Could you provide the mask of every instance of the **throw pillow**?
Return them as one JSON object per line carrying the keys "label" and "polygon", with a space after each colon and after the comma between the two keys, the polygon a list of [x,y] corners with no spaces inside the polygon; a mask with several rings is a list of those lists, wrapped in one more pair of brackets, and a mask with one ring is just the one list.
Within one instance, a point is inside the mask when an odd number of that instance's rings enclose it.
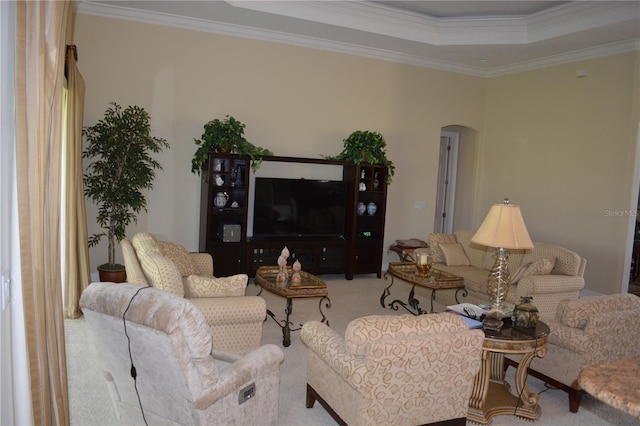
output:
{"label": "throw pillow", "polygon": [[464,251],[463,246],[459,243],[452,243],[444,244],[440,243],[440,248],[444,256],[447,266],[469,266],[470,262]]}
{"label": "throw pillow", "polygon": [[184,289],[181,275],[175,264],[167,257],[161,253],[157,240],[152,234],[146,232],[142,232],[137,234],[132,238],[131,242],[135,249],[142,270],[148,282],[154,287],[175,294],[180,297],[184,297]]}
{"label": "throw pillow", "polygon": [[546,275],[550,274],[554,267],[556,262],[556,258],[552,258],[550,259],[540,259],[531,263],[524,272],[523,276],[530,275]]}
{"label": "throw pillow", "polygon": [[198,274],[198,270],[195,267],[191,259],[189,252],[181,245],[176,243],[163,241],[158,241],[158,245],[162,254],[174,263],[180,272],[181,276],[185,277],[186,276]]}
{"label": "throw pillow", "polygon": [[185,298],[216,297],[223,297],[244,296],[246,288],[247,276],[243,274],[238,274],[232,276],[219,278],[194,275],[189,275],[184,281]]}
{"label": "throw pillow", "polygon": [[511,284],[517,284],[524,276],[533,275],[547,275],[551,273],[554,267],[556,262],[556,258],[552,258],[550,259],[540,259],[536,261],[525,264],[519,267],[511,277]]}
{"label": "throw pillow", "polygon": [[142,253],[160,253],[158,242],[156,238],[153,234],[146,232],[138,232],[131,240],[131,242],[134,247],[137,254]]}
{"label": "throw pillow", "polygon": [[457,242],[455,234],[430,233],[429,238],[429,245],[431,252],[432,261],[438,263],[445,263],[444,254],[440,248],[440,244],[447,243],[455,243]]}
{"label": "throw pillow", "polygon": [[532,263],[529,263],[522,265],[515,271],[511,277],[511,283],[513,284],[517,284],[520,279],[524,276],[524,273],[531,264]]}

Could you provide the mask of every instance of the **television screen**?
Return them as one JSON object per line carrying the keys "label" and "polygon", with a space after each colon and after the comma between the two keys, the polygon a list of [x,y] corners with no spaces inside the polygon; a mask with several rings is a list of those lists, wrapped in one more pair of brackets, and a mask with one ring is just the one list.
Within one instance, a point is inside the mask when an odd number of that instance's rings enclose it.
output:
{"label": "television screen", "polygon": [[340,237],[344,235],[345,211],[347,195],[346,184],[341,181],[275,178],[255,178],[255,192],[253,226],[253,238],[287,238]]}

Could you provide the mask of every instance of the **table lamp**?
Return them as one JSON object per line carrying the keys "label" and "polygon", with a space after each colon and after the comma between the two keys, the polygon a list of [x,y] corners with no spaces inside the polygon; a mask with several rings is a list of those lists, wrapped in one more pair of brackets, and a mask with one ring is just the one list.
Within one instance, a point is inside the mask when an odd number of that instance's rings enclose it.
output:
{"label": "table lamp", "polygon": [[510,287],[511,279],[507,264],[507,260],[509,256],[509,249],[533,249],[534,247],[526,228],[519,206],[510,204],[509,199],[505,198],[502,204],[494,204],[490,209],[484,221],[471,240],[472,243],[494,248],[496,260],[488,277],[487,285],[492,305],[490,311],[486,316],[483,322],[483,328],[496,331],[500,330],[502,326],[502,319],[507,316],[504,310],[504,303]]}

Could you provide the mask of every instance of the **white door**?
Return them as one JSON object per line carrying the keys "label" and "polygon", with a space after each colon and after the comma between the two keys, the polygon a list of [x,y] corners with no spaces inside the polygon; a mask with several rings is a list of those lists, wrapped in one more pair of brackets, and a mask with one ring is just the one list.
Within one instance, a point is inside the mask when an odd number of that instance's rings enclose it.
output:
{"label": "white door", "polygon": [[455,192],[457,169],[457,165],[459,138],[459,132],[441,131],[440,147],[436,207],[434,226],[434,232],[443,233],[453,233],[453,217],[455,202]]}

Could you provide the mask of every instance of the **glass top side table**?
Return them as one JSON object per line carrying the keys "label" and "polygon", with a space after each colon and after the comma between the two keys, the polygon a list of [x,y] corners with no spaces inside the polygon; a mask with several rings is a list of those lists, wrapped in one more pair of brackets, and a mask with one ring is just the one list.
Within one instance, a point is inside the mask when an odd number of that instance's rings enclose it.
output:
{"label": "glass top side table", "polygon": [[[503,414],[515,415],[526,419],[535,420],[539,419],[542,411],[538,403],[538,394],[530,392],[526,383],[528,367],[534,357],[545,357],[547,350],[547,339],[550,329],[544,322],[539,320],[535,329],[521,329],[507,325],[497,332],[484,329],[485,335],[482,356],[482,365],[479,373],[475,378],[467,417],[470,421],[481,424],[489,424],[493,416]],[[511,391],[510,386],[505,380],[504,358],[505,354],[518,354],[523,356],[518,366],[515,379],[516,391],[515,396]]]}

